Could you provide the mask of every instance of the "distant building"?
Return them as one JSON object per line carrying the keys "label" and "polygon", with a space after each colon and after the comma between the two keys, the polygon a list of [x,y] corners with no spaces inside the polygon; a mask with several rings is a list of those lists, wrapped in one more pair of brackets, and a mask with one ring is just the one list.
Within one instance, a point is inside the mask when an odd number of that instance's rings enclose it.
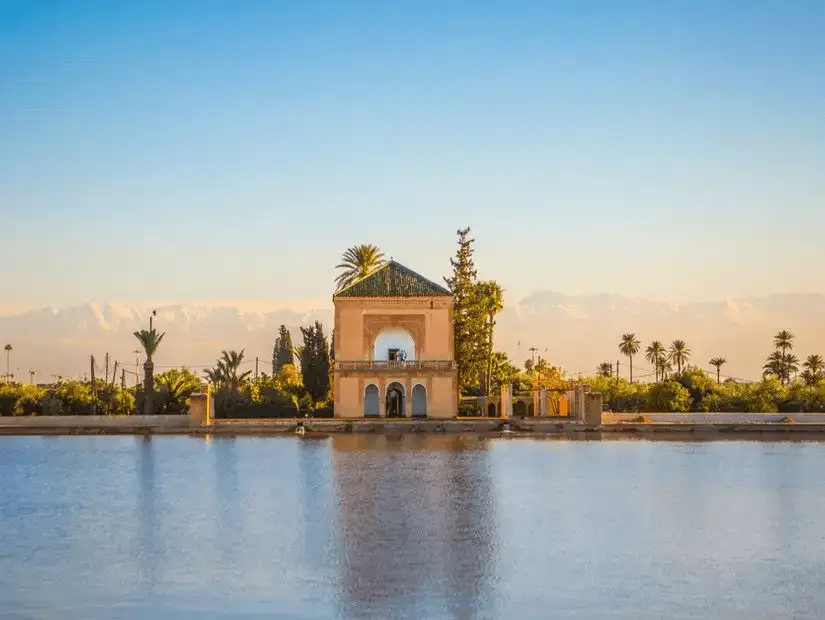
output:
{"label": "distant building", "polygon": [[450,291],[392,260],[376,271],[337,292],[334,296],[334,348],[335,354],[334,381],[335,415],[341,418],[386,417],[414,417],[451,418],[457,415],[458,393],[453,337],[453,299]]}

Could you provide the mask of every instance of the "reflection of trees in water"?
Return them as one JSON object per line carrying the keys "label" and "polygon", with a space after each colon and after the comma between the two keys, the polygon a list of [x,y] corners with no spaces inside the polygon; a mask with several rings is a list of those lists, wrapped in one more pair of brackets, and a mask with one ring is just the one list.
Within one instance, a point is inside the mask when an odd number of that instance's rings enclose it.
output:
{"label": "reflection of trees in water", "polygon": [[162,550],[159,545],[160,537],[159,529],[155,467],[155,448],[149,435],[135,439],[139,442],[137,475],[138,481],[138,534],[132,556],[138,564],[142,582],[148,585],[147,594],[152,594],[157,582]]}
{"label": "reflection of trees in water", "polygon": [[300,492],[301,522],[284,525],[298,528],[304,534],[300,536],[308,563],[313,570],[323,570],[328,564],[331,542],[329,521],[331,513],[330,498],[330,468],[329,449],[325,441],[306,439],[298,441],[301,494]]}
{"label": "reflection of trees in water", "polygon": [[336,540],[339,561],[342,613],[349,617],[391,617],[400,612],[425,617],[473,617],[485,603],[484,599],[491,577],[495,534],[492,483],[485,444],[465,438],[445,437],[406,437],[399,439],[380,437],[337,436],[332,439],[336,511]]}
{"label": "reflection of trees in water", "polygon": [[238,558],[243,528],[241,511],[247,509],[241,504],[239,491],[237,442],[235,438],[221,438],[214,441],[210,447],[215,459],[215,493],[212,518],[216,526],[215,547],[216,559],[219,565],[225,567],[233,566]]}

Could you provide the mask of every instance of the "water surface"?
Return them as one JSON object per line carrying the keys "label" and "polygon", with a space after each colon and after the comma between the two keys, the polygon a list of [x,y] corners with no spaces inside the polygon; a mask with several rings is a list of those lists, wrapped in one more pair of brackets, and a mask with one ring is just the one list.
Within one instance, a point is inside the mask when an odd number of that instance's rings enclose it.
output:
{"label": "water surface", "polygon": [[393,438],[342,435],[323,440],[280,438],[199,439],[186,437],[0,437],[0,618],[199,618],[813,618],[825,615],[825,443],[483,440],[440,436]]}

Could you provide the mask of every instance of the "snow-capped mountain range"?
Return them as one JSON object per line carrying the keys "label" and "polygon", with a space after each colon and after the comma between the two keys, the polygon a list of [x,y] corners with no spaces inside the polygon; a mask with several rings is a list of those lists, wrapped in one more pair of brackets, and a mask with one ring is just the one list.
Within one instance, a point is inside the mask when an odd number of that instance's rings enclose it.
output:
{"label": "snow-capped mountain range", "polygon": [[[602,361],[619,362],[622,374],[627,376],[627,359],[618,355],[617,344],[623,332],[635,332],[644,345],[655,338],[667,344],[677,337],[687,341],[694,362],[705,367],[712,356],[726,357],[723,375],[757,379],[764,359],[771,349],[773,333],[787,328],[796,334],[796,353],[802,358],[811,352],[825,355],[825,294],[791,294],[715,302],[700,302],[677,305],[615,295],[570,296],[555,292],[538,292],[505,309],[497,319],[496,346],[520,362],[532,356],[531,348],[572,374],[594,370]],[[105,353],[109,352],[111,368],[116,360],[128,371],[127,381],[133,381],[137,343],[131,332],[148,326],[149,313],[156,308],[155,326],[167,334],[155,360],[159,368],[177,366],[202,367],[213,364],[222,349],[245,349],[250,370],[258,356],[260,372],[269,372],[272,348],[280,324],[288,325],[296,343],[300,342],[300,327],[319,319],[330,333],[333,315],[329,302],[287,304],[272,302],[226,302],[144,303],[90,303],[60,308],[48,307],[0,316],[0,346],[11,343],[10,367],[16,378],[29,379],[28,370],[35,370],[38,382],[50,381],[54,375],[82,377],[90,370],[89,356],[94,353],[99,371],[103,369]],[[635,376],[648,374],[650,366],[640,354],[634,361]],[[0,359],[0,373],[6,373],[6,358]]]}

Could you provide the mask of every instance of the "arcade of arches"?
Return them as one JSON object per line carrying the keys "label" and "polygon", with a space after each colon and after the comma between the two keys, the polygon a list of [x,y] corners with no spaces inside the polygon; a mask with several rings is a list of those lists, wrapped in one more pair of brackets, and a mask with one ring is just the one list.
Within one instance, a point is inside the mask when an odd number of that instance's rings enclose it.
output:
{"label": "arcade of arches", "polygon": [[408,401],[405,385],[397,381],[393,381],[387,385],[383,393],[376,384],[371,383],[366,386],[364,392],[364,417],[381,417],[382,406],[386,418],[402,418],[409,417],[418,418],[427,416],[427,391],[426,386],[420,383],[414,384],[411,391],[411,397]]}

